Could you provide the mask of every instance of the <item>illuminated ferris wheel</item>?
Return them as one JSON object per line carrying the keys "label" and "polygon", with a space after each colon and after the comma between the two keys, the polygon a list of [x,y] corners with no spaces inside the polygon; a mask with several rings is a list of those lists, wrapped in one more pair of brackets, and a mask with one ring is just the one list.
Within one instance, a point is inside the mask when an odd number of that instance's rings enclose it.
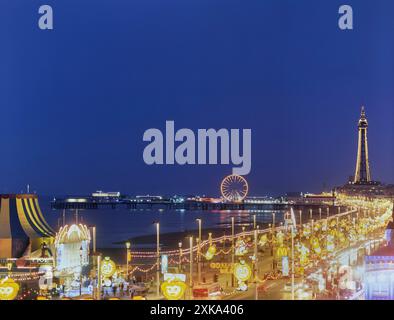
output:
{"label": "illuminated ferris wheel", "polygon": [[224,199],[231,202],[239,202],[243,200],[244,200],[248,193],[248,184],[246,180],[246,179],[239,175],[233,174],[232,175],[226,176],[223,180],[221,184],[221,193]]}

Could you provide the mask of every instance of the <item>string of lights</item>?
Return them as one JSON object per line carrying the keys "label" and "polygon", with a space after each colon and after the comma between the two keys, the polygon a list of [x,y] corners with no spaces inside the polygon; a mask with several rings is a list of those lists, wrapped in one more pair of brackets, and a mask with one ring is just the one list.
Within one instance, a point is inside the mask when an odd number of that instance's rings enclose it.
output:
{"label": "string of lights", "polygon": [[[209,240],[205,240],[200,243],[201,250],[202,249],[211,244],[214,244],[226,241],[232,241],[232,235],[225,235]],[[131,255],[136,259],[157,258],[157,251],[131,251]],[[277,227],[257,230],[257,234],[260,235],[269,233],[282,231],[287,228],[284,226],[275,226]],[[342,217],[356,213],[358,211],[355,209],[351,209],[351,210],[341,213],[333,215],[327,218],[320,220],[330,220]],[[167,250],[161,251],[161,254],[166,255],[169,257],[174,257],[179,256],[179,249],[174,249],[172,250]],[[254,229],[249,231],[243,231],[234,235],[235,238],[245,237],[250,236],[254,236]],[[186,255],[190,253],[190,248],[182,249],[182,253]],[[192,251],[196,253],[199,249],[199,245],[192,246]],[[307,222],[302,224],[302,228],[309,226],[313,223],[311,222]],[[249,243],[248,246],[252,246]]]}
{"label": "string of lights", "polygon": [[[201,250],[205,247],[219,242],[222,243],[225,241],[232,241],[232,235],[224,235],[217,238],[213,238],[204,241],[200,243]],[[356,209],[352,208],[351,210],[331,216],[325,219],[321,219],[321,222],[326,222],[326,223],[330,220],[340,218],[338,217],[343,217],[357,213]],[[277,226],[279,227],[257,230],[257,234],[260,235],[270,233],[275,233],[283,231],[287,231],[285,226]],[[169,259],[170,264],[179,264],[179,258],[178,260],[172,257],[179,256],[181,254],[179,250],[175,249],[176,250],[162,251],[162,254],[165,254],[171,257],[170,261]],[[157,258],[157,252],[138,252],[141,254],[139,255],[134,252],[133,254],[135,258]],[[190,253],[190,248],[182,250],[181,263],[189,263],[190,261],[187,257]],[[145,273],[155,270],[153,269],[157,266],[157,262],[146,269],[142,269],[137,267],[132,270],[132,273],[138,271]],[[239,233],[234,236],[236,238],[244,238],[248,236],[254,236],[254,230],[250,231],[243,231]],[[227,255],[231,253],[233,249],[231,245],[228,250],[221,249],[216,252],[214,256],[223,255]],[[391,210],[389,207],[381,216],[384,222],[391,214]],[[304,229],[313,225],[313,221],[302,224],[300,229]],[[192,247],[193,252],[198,251],[198,245]],[[249,247],[253,246],[253,244],[247,242],[246,246]],[[305,269],[310,268],[309,263],[305,267]],[[198,259],[196,256],[194,260]],[[228,293],[229,295],[233,293]]]}

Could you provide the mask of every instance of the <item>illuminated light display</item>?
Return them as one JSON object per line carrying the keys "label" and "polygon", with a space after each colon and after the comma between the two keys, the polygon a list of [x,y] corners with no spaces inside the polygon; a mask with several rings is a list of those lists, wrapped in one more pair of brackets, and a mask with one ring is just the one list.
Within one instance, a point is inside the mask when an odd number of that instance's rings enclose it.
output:
{"label": "illuminated light display", "polygon": [[61,227],[55,238],[56,256],[56,271],[61,273],[72,274],[80,270],[82,266],[88,265],[89,261],[89,257],[90,233],[88,228],[86,225],[78,224],[80,225],[72,224],[74,225]]}
{"label": "illuminated light display", "polygon": [[164,276],[164,280],[165,280],[161,285],[161,290],[164,296],[167,300],[180,300],[183,296],[184,295],[187,288],[187,285],[185,284],[186,276],[183,274],[165,274]]}
{"label": "illuminated light display", "polygon": [[211,245],[208,249],[205,255],[206,260],[212,260],[215,255],[217,251],[216,247],[215,245]]}
{"label": "illuminated light display", "polygon": [[238,281],[245,282],[249,280],[252,274],[252,271],[250,266],[243,260],[239,261],[241,262],[235,264],[234,269],[234,275]]}
{"label": "illuminated light display", "polygon": [[101,272],[103,277],[105,278],[109,278],[113,276],[116,271],[116,265],[109,257],[105,257],[103,261],[101,263]]}
{"label": "illuminated light display", "polygon": [[245,178],[241,177],[243,176],[233,174],[225,177],[222,182],[220,188],[222,197],[226,200],[230,202],[239,202],[243,201],[246,197],[248,193],[248,184]]}
{"label": "illuminated light display", "polygon": [[318,255],[321,255],[322,251],[318,238],[314,236],[314,237],[311,238],[310,243],[314,253]]}
{"label": "illuminated light display", "polygon": [[19,284],[14,281],[14,280],[10,278],[7,278],[0,280],[0,300],[13,300],[17,297],[19,289]]}
{"label": "illuminated light display", "polygon": [[282,231],[279,231],[276,235],[276,243],[280,244],[279,245],[283,244],[284,240],[284,235]]}
{"label": "illuminated light display", "polygon": [[42,275],[39,280],[39,286],[40,290],[51,290],[53,287],[53,269],[52,265],[41,265],[39,268],[39,272],[43,274]]}
{"label": "illuminated light display", "polygon": [[309,263],[309,254],[310,250],[302,243],[300,243],[297,247],[298,253],[299,251],[300,259],[299,257],[300,265],[299,271],[302,275],[304,273],[304,269]]}
{"label": "illuminated light display", "polygon": [[207,251],[204,256],[205,256],[205,259],[209,261],[210,260],[212,260],[217,252],[216,245],[213,244],[212,235],[212,233],[209,233],[208,242],[209,246]]}
{"label": "illuminated light display", "polygon": [[304,226],[303,232],[303,236],[308,238],[311,234],[311,227],[309,225],[305,225],[307,226]]}
{"label": "illuminated light display", "polygon": [[236,241],[235,248],[235,255],[238,256],[242,256],[248,253],[248,251],[246,243],[243,239],[239,239]]}
{"label": "illuminated light display", "polygon": [[327,244],[326,248],[328,252],[332,253],[333,252],[335,248],[335,243],[334,245],[335,239],[333,235],[327,235]]}
{"label": "illuminated light display", "polygon": [[353,271],[351,267],[349,266],[343,265],[345,266],[341,266],[338,271],[339,277],[339,288],[343,290],[347,289],[351,290],[355,289],[355,283],[353,280]]}
{"label": "illuminated light display", "polygon": [[[360,219],[355,219],[356,211],[349,210],[338,216],[334,215],[320,223],[306,223],[294,232],[295,263],[296,273],[305,273],[307,277],[316,265],[316,262],[320,262],[327,258],[329,260],[336,260],[336,254],[347,247],[350,239],[359,240],[363,229],[366,235],[365,239],[370,239],[372,235],[368,235],[379,227],[384,227],[390,217],[378,211],[377,216]],[[257,238],[258,245],[263,246],[271,243],[270,237],[275,244],[272,248],[275,257],[281,257],[281,270],[274,279],[289,275],[289,263],[291,234],[283,225],[272,228],[262,229],[251,231],[245,230],[235,235],[237,246],[229,249],[226,240],[230,242],[233,238],[227,235],[214,238],[210,237],[200,243],[200,248],[205,252],[204,256],[208,261],[221,254],[220,261],[230,261],[230,257],[223,257],[238,249],[238,253],[244,252],[242,260],[239,264],[209,262],[203,266],[204,269],[208,266],[212,269],[220,270],[220,273],[231,273],[235,275],[235,266],[240,264],[248,266],[250,274],[248,280],[242,280],[242,271],[241,277],[237,277],[236,291],[248,291],[248,281],[251,277],[252,271],[250,259],[254,260],[255,256],[245,255],[255,243],[249,243]],[[161,290],[166,297],[171,300],[181,299],[187,289],[186,279],[181,279],[180,275],[174,275],[170,277],[165,273],[164,281],[168,286],[162,285]],[[160,267],[166,264],[171,266],[188,262],[187,253],[191,251],[196,252],[199,246],[193,246],[182,251],[183,255],[178,258],[179,250],[171,250],[161,251],[161,257],[166,256],[167,262],[161,260]],[[131,272],[153,273],[157,267],[156,263],[143,262],[138,266],[131,268]],[[103,272],[103,286],[109,287],[118,285],[116,278],[116,265],[113,265],[114,274],[109,276]],[[2,261],[0,267],[7,271],[15,271],[18,259],[7,259]],[[156,252],[145,251],[136,253],[136,258],[156,258]],[[24,275],[36,276],[40,274],[33,273],[20,273],[10,274],[15,281],[24,281]],[[340,287],[343,290],[354,289],[354,284],[342,285],[347,282],[342,279]],[[315,230],[304,237],[303,231],[309,228]],[[45,277],[48,270],[41,268],[40,275]],[[73,290],[77,292],[80,283],[76,280]],[[20,266],[28,267],[30,263],[20,261]],[[332,274],[327,276],[327,282],[331,283]],[[336,264],[333,272],[338,273]],[[109,258],[103,258],[102,265]],[[319,287],[326,287],[319,281]],[[334,226],[329,225],[332,221],[336,222]],[[343,275],[344,271],[340,270],[339,275]],[[345,258],[341,259],[341,263],[345,263]],[[227,296],[233,293],[221,293]],[[327,252],[335,254],[326,256]],[[252,234],[257,231],[257,237]],[[6,268],[12,264],[12,268]],[[40,289],[46,289],[40,285]],[[24,298],[21,294],[18,298]],[[45,296],[41,291],[40,295]],[[45,264],[49,264],[48,260]]]}
{"label": "illuminated light display", "polygon": [[259,241],[259,245],[263,247],[264,246],[268,243],[268,238],[267,234],[263,234],[260,238]]}
{"label": "illuminated light display", "polygon": [[167,300],[178,300],[182,298],[186,290],[187,286],[185,283],[177,280],[173,281],[166,281],[161,284],[161,289],[163,294]]}

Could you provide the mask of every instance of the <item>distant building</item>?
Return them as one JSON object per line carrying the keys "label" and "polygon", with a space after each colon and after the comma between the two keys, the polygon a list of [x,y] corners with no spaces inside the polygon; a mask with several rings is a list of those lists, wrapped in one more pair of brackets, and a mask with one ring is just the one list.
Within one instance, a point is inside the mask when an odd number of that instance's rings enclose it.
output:
{"label": "distant building", "polygon": [[317,204],[334,205],[335,203],[336,197],[333,193],[329,193],[313,194],[307,193],[303,194],[303,193],[294,192],[292,193],[288,193],[286,194],[286,198],[289,203],[298,204]]}
{"label": "distant building", "polygon": [[38,201],[37,195],[29,194],[2,194],[0,197],[0,258],[18,258],[24,255],[30,255],[33,251],[40,250],[44,244],[46,246],[51,244],[55,235],[54,231],[46,221],[41,211]]}
{"label": "distant building", "polygon": [[335,203],[336,197],[334,194],[330,193],[322,193],[320,194],[305,194],[304,197],[304,203],[307,204],[321,204],[334,205]]}
{"label": "distant building", "polygon": [[361,197],[386,198],[394,198],[394,185],[386,185],[379,182],[371,182],[364,184],[359,184],[349,183],[341,187],[338,187],[335,189],[336,193],[347,196],[353,197],[357,197],[357,196]]}
{"label": "distant building", "polygon": [[92,192],[92,197],[95,198],[119,198],[121,194],[119,193],[121,192],[104,192],[100,190],[93,193]]}
{"label": "distant building", "polygon": [[303,198],[303,194],[302,192],[298,192],[293,191],[289,192],[286,192],[285,199],[289,202],[295,202],[299,201]]}

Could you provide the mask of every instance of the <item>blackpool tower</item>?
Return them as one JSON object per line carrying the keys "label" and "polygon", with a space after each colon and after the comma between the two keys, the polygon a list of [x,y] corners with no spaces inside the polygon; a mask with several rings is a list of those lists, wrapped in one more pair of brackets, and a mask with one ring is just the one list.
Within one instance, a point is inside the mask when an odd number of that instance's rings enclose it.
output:
{"label": "blackpool tower", "polygon": [[364,107],[362,107],[361,112],[361,116],[358,123],[358,148],[357,155],[356,168],[354,178],[354,183],[359,184],[367,184],[371,182],[371,178],[369,162],[367,133],[368,123],[366,118],[365,111]]}

